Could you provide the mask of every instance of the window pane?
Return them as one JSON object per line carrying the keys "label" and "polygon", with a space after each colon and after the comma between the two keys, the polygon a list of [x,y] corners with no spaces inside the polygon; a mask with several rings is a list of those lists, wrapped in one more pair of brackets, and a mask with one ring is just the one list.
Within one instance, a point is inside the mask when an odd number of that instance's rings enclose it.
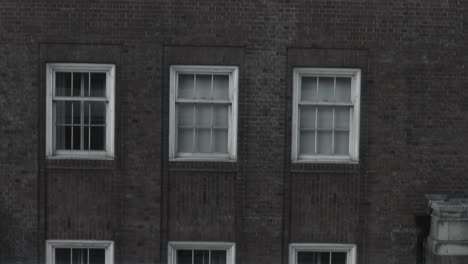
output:
{"label": "window pane", "polygon": [[220,105],[216,104],[214,105],[213,106],[213,118],[214,116],[213,124],[214,122],[213,127],[220,128],[228,128],[228,120],[229,122],[228,113],[228,105]]}
{"label": "window pane", "polygon": [[317,107],[317,125],[318,129],[330,129],[330,131],[333,127],[333,107],[323,106],[319,107]]}
{"label": "window pane", "polygon": [[315,113],[316,107],[314,106],[300,106],[300,128],[303,129],[315,129],[315,127],[316,111]]}
{"label": "window pane", "polygon": [[72,102],[68,101],[57,101],[55,105],[56,105],[55,111],[56,113],[56,121],[55,119],[56,124],[71,124],[72,114]]}
{"label": "window pane", "polygon": [[71,126],[56,126],[56,136],[55,134],[56,140],[56,149],[59,150],[64,150],[71,149]]}
{"label": "window pane", "polygon": [[214,99],[223,100],[229,100],[229,76],[227,75],[214,75],[213,78],[213,97]]}
{"label": "window pane", "polygon": [[300,144],[299,154],[311,155],[315,154],[315,131],[301,131],[300,134],[300,140],[299,138]]}
{"label": "window pane", "polygon": [[87,261],[88,255],[88,249],[84,248],[76,248],[72,249],[72,263],[75,264],[86,264],[89,262]]}
{"label": "window pane", "polygon": [[332,255],[332,259],[331,264],[346,264],[346,259],[347,253],[345,252],[333,252]]}
{"label": "window pane", "polygon": [[302,80],[301,97],[301,101],[316,101],[317,99],[317,77],[302,77],[301,82]]}
{"label": "window pane", "polygon": [[330,253],[328,252],[298,252],[298,255],[297,264],[329,264],[330,262]]}
{"label": "window pane", "polygon": [[211,99],[211,87],[212,75],[196,75],[196,85],[195,91],[197,100],[198,99]]}
{"label": "window pane", "polygon": [[211,105],[209,104],[197,104],[196,107],[196,127],[211,128],[212,124],[211,123]]}
{"label": "window pane", "polygon": [[335,141],[334,145],[335,149],[335,154],[342,155],[348,155],[349,153],[349,132],[335,131]]}
{"label": "window pane", "polygon": [[194,133],[192,128],[179,128],[178,131],[178,142],[177,140],[178,148],[178,152],[193,152],[193,133]]}
{"label": "window pane", "polygon": [[90,128],[92,127],[88,126],[84,126],[83,128],[84,138],[83,136],[84,140],[84,150],[90,150],[90,137],[89,139],[90,132]]}
{"label": "window pane", "polygon": [[93,97],[106,97],[106,73],[91,73],[91,81],[90,96]]}
{"label": "window pane", "polygon": [[210,153],[211,151],[211,129],[207,129],[203,128],[201,129],[196,129],[196,137],[195,152],[204,153]]}
{"label": "window pane", "polygon": [[349,130],[350,122],[350,108],[348,107],[335,107],[335,129],[340,130]]}
{"label": "window pane", "polygon": [[81,78],[82,74],[80,73],[73,73],[73,83],[72,92],[72,96],[80,96],[81,94],[81,84],[82,80]]}
{"label": "window pane", "polygon": [[193,127],[194,125],[194,113],[195,115],[194,109],[194,105],[192,104],[177,104],[178,116],[178,126],[181,127]]}
{"label": "window pane", "polygon": [[58,96],[70,96],[71,94],[71,73],[69,72],[57,72],[56,74],[55,87],[55,95]]}
{"label": "window pane", "polygon": [[213,151],[219,153],[226,153],[228,152],[227,148],[228,142],[228,130],[226,129],[214,129],[213,132],[213,142],[214,146],[213,147]]}
{"label": "window pane", "polygon": [[[85,105],[89,106],[85,108],[85,124],[88,124],[89,119],[89,115],[91,118],[90,122],[91,124],[100,125],[105,125],[106,123],[106,103],[104,102],[86,102]],[[90,113],[87,112],[90,110]]]}
{"label": "window pane", "polygon": [[324,101],[333,101],[334,97],[334,78],[332,77],[320,77],[319,80],[319,87],[318,96],[319,100]]}
{"label": "window pane", "polygon": [[105,249],[89,249],[89,264],[105,264]]}
{"label": "window pane", "polygon": [[93,150],[104,150],[105,148],[105,127],[103,126],[94,126],[90,128],[91,132],[90,137],[91,135],[90,144],[90,149]]}
{"label": "window pane", "polygon": [[177,264],[192,264],[192,250],[177,250]]}
{"label": "window pane", "polygon": [[298,252],[297,257],[297,264],[319,264],[319,262],[317,262],[318,258],[318,254],[315,252]]}
{"label": "window pane", "polygon": [[73,149],[76,150],[80,150],[81,148],[80,143],[81,145],[81,130],[80,126],[73,126]]}
{"label": "window pane", "polygon": [[212,250],[211,253],[211,264],[226,264],[226,251],[224,250]]}
{"label": "window pane", "polygon": [[55,264],[70,264],[71,254],[70,256],[71,250],[70,248],[56,248],[55,251]]}
{"label": "window pane", "polygon": [[332,132],[317,131],[317,153],[320,154],[328,155],[332,154]]}
{"label": "window pane", "polygon": [[194,264],[209,264],[209,251],[207,250],[195,250],[194,253]]}
{"label": "window pane", "polygon": [[351,78],[343,78],[339,77],[341,78],[336,78],[336,85],[335,98],[337,102],[351,102]]}
{"label": "window pane", "polygon": [[179,74],[178,87],[178,98],[191,99],[195,98],[194,97],[194,75],[192,74]]}

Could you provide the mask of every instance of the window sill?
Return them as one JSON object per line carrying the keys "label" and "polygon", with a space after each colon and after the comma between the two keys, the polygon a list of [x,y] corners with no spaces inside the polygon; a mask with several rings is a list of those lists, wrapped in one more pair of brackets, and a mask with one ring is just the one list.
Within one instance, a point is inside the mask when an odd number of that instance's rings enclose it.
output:
{"label": "window sill", "polygon": [[46,159],[51,160],[114,160],[114,158],[113,156],[101,155],[57,155],[53,156],[47,156]]}
{"label": "window sill", "polygon": [[177,157],[175,158],[169,158],[169,162],[226,162],[233,163],[237,162],[237,159],[223,158],[225,157],[220,158],[216,157]]}

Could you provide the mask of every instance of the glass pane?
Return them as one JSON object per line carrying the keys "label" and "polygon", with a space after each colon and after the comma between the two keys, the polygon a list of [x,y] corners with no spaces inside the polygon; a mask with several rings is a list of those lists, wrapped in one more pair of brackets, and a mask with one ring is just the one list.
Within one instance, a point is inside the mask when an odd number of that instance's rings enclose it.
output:
{"label": "glass pane", "polygon": [[196,85],[195,91],[197,100],[198,99],[211,99],[211,87],[212,75],[196,75]]}
{"label": "glass pane", "polygon": [[80,143],[81,145],[81,130],[80,126],[73,126],[73,140],[72,145],[73,143],[73,149],[76,150],[80,150],[81,148]]}
{"label": "glass pane", "polygon": [[332,256],[331,264],[346,264],[346,260],[347,254],[346,252],[334,252],[333,251]]}
{"label": "glass pane", "polygon": [[71,124],[72,120],[72,102],[68,101],[58,101],[54,104],[56,104],[55,111],[56,117],[56,121],[55,119],[56,124]]}
{"label": "glass pane", "polygon": [[105,264],[105,249],[89,249],[89,264]]}
{"label": "glass pane", "polygon": [[335,141],[334,145],[335,149],[335,154],[340,155],[348,155],[349,153],[349,132],[347,132],[335,131]]}
{"label": "glass pane", "polygon": [[328,155],[332,154],[332,132],[317,131],[317,154],[321,154]]}
{"label": "glass pane", "polygon": [[338,102],[351,102],[351,78],[343,78],[339,77],[341,78],[336,78],[336,82],[335,99]]}
{"label": "glass pane", "polygon": [[84,96],[89,96],[90,92],[90,73],[82,73],[83,90]]}
{"label": "glass pane", "polygon": [[[317,262],[318,256],[319,255],[315,252],[298,252],[297,257],[297,264],[319,264],[319,262]],[[328,264],[327,262],[326,264]]]}
{"label": "glass pane", "polygon": [[73,83],[72,92],[72,96],[81,96],[81,84],[82,80],[81,77],[81,73],[73,73]]}
{"label": "glass pane", "polygon": [[194,253],[194,264],[209,264],[209,251],[207,250],[195,250]]}
{"label": "glass pane", "polygon": [[176,255],[177,260],[177,264],[192,264],[192,250],[177,250],[177,257]]}
{"label": "glass pane", "polygon": [[177,104],[178,116],[178,126],[181,127],[193,127],[194,125],[194,105],[192,104]]}
{"label": "glass pane", "polygon": [[196,107],[196,127],[211,128],[212,124],[211,123],[211,105],[209,104],[197,104]]}
{"label": "glass pane", "polygon": [[[106,102],[85,102],[85,113],[84,122],[86,125],[90,121],[91,124],[100,125],[105,125],[106,123]],[[91,120],[89,120],[89,117],[91,117]]]}
{"label": "glass pane", "polygon": [[226,264],[226,251],[224,250],[212,250],[211,253],[211,264]]}
{"label": "glass pane", "polygon": [[316,114],[315,110],[317,108],[314,106],[300,106],[300,128],[303,129],[315,129],[315,124]]}
{"label": "glass pane", "polygon": [[56,136],[55,134],[56,140],[56,149],[59,150],[67,150],[71,149],[71,126],[57,126],[56,129]]}
{"label": "glass pane", "polygon": [[106,73],[91,73],[91,81],[90,96],[93,97],[106,97]]}
{"label": "glass pane", "polygon": [[88,126],[84,126],[83,128],[84,138],[83,136],[84,140],[84,150],[89,150],[90,148],[89,143],[90,145],[90,137],[89,139],[90,132],[90,128],[92,127]]}
{"label": "glass pane", "polygon": [[213,98],[219,100],[229,100],[229,76],[227,75],[214,75],[213,78]]}
{"label": "glass pane", "polygon": [[211,151],[211,129],[207,129],[203,128],[201,129],[196,129],[196,137],[195,152],[204,153],[210,153]]}
{"label": "glass pane", "polygon": [[73,101],[69,103],[71,103],[71,106],[73,110],[72,114],[73,118],[73,124],[80,124],[81,122],[81,102],[77,101]]}
{"label": "glass pane", "polygon": [[178,131],[178,142],[177,140],[178,148],[178,152],[193,152],[193,129],[191,128],[179,128]]}
{"label": "glass pane", "polygon": [[220,128],[228,128],[228,124],[229,120],[228,115],[228,105],[220,105],[216,104],[214,105],[213,106],[213,119],[214,117],[213,124],[214,122],[213,127]]}
{"label": "glass pane", "polygon": [[72,249],[72,263],[75,264],[86,264],[89,262],[87,261],[88,255],[88,249],[84,248],[76,248]]}
{"label": "glass pane", "polygon": [[335,129],[340,130],[349,130],[350,122],[350,108],[348,107],[335,107]]}
{"label": "glass pane", "polygon": [[317,125],[318,129],[330,129],[330,131],[333,127],[333,107],[323,106],[321,107],[317,107]]}
{"label": "glass pane", "polygon": [[300,141],[299,152],[300,154],[311,155],[315,154],[315,131],[302,131],[300,132],[300,136],[299,143]]}
{"label": "glass pane", "polygon": [[318,96],[319,100],[324,101],[333,101],[334,97],[334,78],[332,77],[320,77],[319,80],[319,87]]}
{"label": "glass pane", "polygon": [[103,126],[93,126],[95,127],[91,127],[90,132],[91,130],[90,137],[90,149],[93,150],[104,150],[105,148],[105,127]]}
{"label": "glass pane", "polygon": [[178,98],[191,99],[195,98],[194,97],[194,75],[192,74],[179,74],[178,87]]}
{"label": "glass pane", "polygon": [[228,137],[228,130],[226,129],[214,129],[213,132],[213,142],[214,146],[213,147],[213,151],[219,153],[227,153]]}
{"label": "glass pane", "polygon": [[71,255],[71,249],[69,248],[56,248],[55,251],[55,264],[70,264]]}
{"label": "glass pane", "polygon": [[301,101],[316,101],[317,99],[317,77],[302,77],[301,82],[302,80],[301,97]]}
{"label": "glass pane", "polygon": [[57,72],[56,74],[55,87],[55,95],[58,96],[70,96],[71,94],[71,73],[69,72]]}

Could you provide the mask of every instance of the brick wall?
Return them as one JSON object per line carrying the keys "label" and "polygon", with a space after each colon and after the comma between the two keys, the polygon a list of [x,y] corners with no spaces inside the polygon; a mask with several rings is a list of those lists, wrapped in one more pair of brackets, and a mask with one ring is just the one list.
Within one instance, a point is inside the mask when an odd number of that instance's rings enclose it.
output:
{"label": "brick wall", "polygon": [[[288,244],[294,242],[317,242],[355,243],[358,247],[358,263],[416,263],[418,229],[413,216],[425,212],[425,193],[444,193],[459,197],[468,196],[468,184],[465,142],[468,138],[467,43],[467,3],[457,0],[374,0],[260,1],[84,0],[71,2],[50,0],[3,0],[0,4],[0,263],[44,263],[45,239],[111,239],[115,241],[116,263],[165,263],[168,240],[225,240],[237,243],[237,263],[287,263]],[[112,161],[49,161],[44,158],[45,66],[46,62],[96,62],[116,64],[116,159]],[[238,161],[233,163],[168,162],[168,65],[181,63],[239,65]],[[358,165],[327,164],[299,165],[290,163],[291,103],[292,69],[296,66],[358,67],[363,70],[360,161]]]}

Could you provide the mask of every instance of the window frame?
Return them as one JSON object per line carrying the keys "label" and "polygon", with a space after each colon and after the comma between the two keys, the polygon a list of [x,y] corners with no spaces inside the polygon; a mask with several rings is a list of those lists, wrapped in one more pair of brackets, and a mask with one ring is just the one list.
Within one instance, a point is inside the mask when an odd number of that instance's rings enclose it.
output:
{"label": "window frame", "polygon": [[[353,68],[326,68],[304,67],[295,67],[293,70],[293,90],[292,113],[292,133],[291,156],[292,162],[297,163],[357,163],[359,162],[360,112],[361,90],[361,69]],[[353,109],[352,120],[350,120],[349,139],[349,155],[299,155],[299,148],[300,145],[299,140],[299,107],[300,103],[299,100],[302,76],[327,77],[351,77],[351,102],[350,106]],[[322,104],[332,106],[340,104],[328,103]],[[321,103],[317,103],[313,105],[321,105]]]}
{"label": "window frame", "polygon": [[46,264],[55,264],[55,248],[100,248],[105,249],[105,264],[114,264],[114,242],[106,240],[46,240]]}
{"label": "window frame", "polygon": [[344,244],[322,243],[291,243],[289,246],[289,264],[297,264],[297,258],[298,252],[322,252],[326,251],[333,252],[347,252],[347,257],[346,264],[356,264],[357,255],[356,251],[356,244]]}
{"label": "window frame", "polygon": [[227,260],[226,264],[235,264],[235,243],[229,242],[211,242],[189,241],[170,241],[168,244],[168,264],[177,264],[177,250],[226,250],[226,256]]}
{"label": "window frame", "polygon": [[[169,125],[169,160],[174,161],[236,161],[237,157],[237,138],[238,86],[239,82],[238,77],[239,68],[235,66],[201,65],[172,65],[170,68],[170,86]],[[178,130],[176,126],[177,121],[176,116],[176,105],[178,90],[178,74],[225,74],[229,75],[229,102],[231,107],[228,111],[228,154],[212,153],[181,153],[177,152],[177,132]],[[193,101],[197,101],[195,98]]]}
{"label": "window frame", "polygon": [[[47,63],[46,66],[46,157],[49,159],[113,159],[115,148],[114,144],[115,110],[115,64],[77,63]],[[106,72],[106,118],[105,133],[106,137],[105,142],[105,148],[103,151],[97,150],[56,150],[55,146],[56,142],[55,134],[54,119],[55,115],[53,102],[56,97],[60,98],[63,96],[55,96],[55,74],[57,71],[72,72]],[[77,98],[77,100],[82,100],[82,96],[71,96],[68,98]]]}

